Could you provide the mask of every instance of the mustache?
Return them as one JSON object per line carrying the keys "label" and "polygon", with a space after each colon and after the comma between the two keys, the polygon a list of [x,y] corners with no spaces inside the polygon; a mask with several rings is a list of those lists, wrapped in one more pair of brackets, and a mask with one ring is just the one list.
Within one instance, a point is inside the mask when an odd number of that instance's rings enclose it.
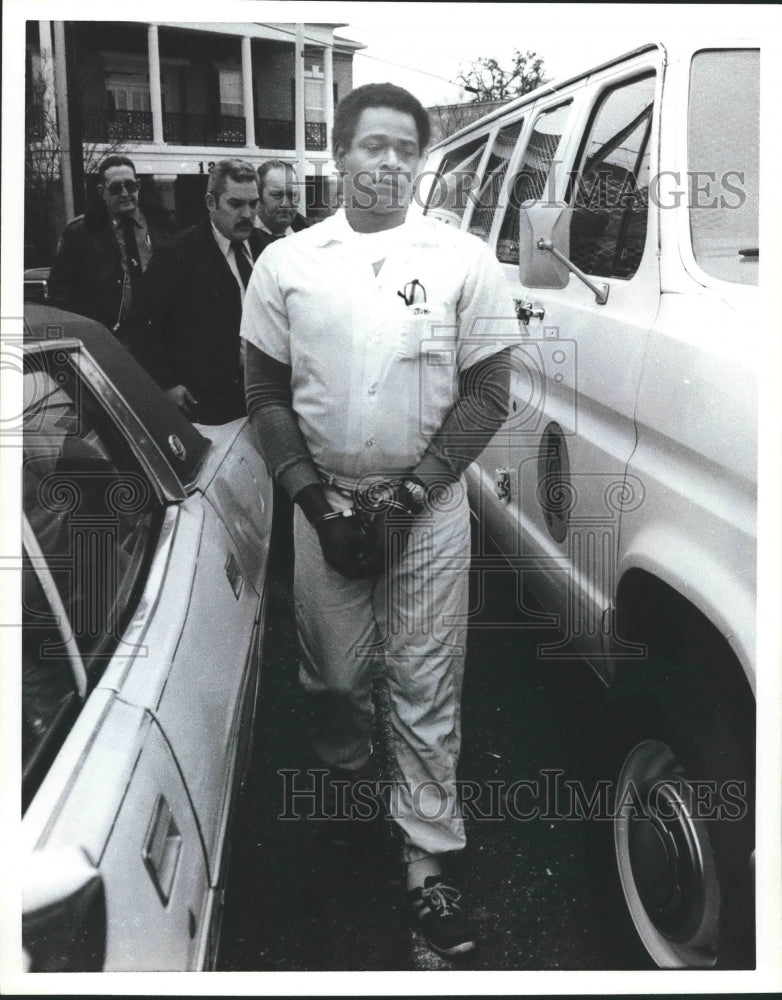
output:
{"label": "mustache", "polygon": [[353,176],[353,183],[357,185],[363,183],[367,183],[373,186],[384,184],[397,187],[402,182],[408,184],[412,183],[414,174],[410,171],[386,169],[384,170],[359,170]]}

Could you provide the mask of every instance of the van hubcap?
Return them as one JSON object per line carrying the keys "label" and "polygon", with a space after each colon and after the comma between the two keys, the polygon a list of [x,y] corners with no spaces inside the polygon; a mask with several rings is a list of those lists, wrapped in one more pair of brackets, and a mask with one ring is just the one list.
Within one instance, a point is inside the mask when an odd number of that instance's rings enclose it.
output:
{"label": "van hubcap", "polygon": [[710,966],[715,963],[719,915],[719,891],[711,846],[703,820],[699,818],[684,771],[670,747],[662,741],[647,740],[633,748],[626,757],[619,780],[614,830],[616,858],[622,887],[631,916],[645,947],[657,964],[663,967]]}

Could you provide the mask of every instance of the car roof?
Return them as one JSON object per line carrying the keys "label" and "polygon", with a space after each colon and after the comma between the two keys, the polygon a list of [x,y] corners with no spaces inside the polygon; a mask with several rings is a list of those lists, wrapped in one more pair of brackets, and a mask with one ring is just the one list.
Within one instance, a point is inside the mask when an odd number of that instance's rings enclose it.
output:
{"label": "car roof", "polygon": [[[81,342],[145,426],[185,488],[195,482],[210,443],[188,420],[133,357],[103,325],[94,320],[47,306],[30,303],[25,305],[24,339],[27,344],[38,342],[45,344],[57,340],[76,339]],[[169,442],[172,436],[177,437],[183,448],[174,450]]]}

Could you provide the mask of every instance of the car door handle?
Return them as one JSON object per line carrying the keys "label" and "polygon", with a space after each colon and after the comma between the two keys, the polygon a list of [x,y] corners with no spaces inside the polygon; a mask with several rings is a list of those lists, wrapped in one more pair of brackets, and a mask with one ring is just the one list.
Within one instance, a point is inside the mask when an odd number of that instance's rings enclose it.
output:
{"label": "car door handle", "polygon": [[523,301],[519,299],[514,299],[514,306],[515,304],[517,318],[526,324],[533,318],[539,319],[543,319],[545,312],[544,306],[539,302]]}
{"label": "car door handle", "polygon": [[172,887],[181,849],[182,837],[165,797],[160,794],[155,803],[142,853],[143,860],[158,893],[164,904],[168,902]]}
{"label": "car door handle", "polygon": [[232,552],[229,553],[225,566],[225,572],[230,584],[236,599],[238,600],[243,589],[244,579],[238,564]]}

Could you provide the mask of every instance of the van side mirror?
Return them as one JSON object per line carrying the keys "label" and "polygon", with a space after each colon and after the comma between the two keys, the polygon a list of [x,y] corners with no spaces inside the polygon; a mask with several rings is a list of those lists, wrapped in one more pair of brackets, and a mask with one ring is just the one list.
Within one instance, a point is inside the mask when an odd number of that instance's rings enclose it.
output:
{"label": "van side mirror", "polygon": [[527,201],[520,205],[519,234],[519,280],[526,287],[560,289],[567,286],[571,272],[594,293],[596,302],[601,305],[607,301],[610,287],[607,283],[593,281],[569,259],[569,245],[572,208],[561,202]]}
{"label": "van side mirror", "polygon": [[519,277],[522,284],[528,287],[560,289],[566,287],[569,281],[569,270],[561,261],[539,246],[540,241],[548,241],[566,257],[569,253],[570,221],[573,209],[561,202],[541,201],[524,201],[520,207],[519,244]]}

